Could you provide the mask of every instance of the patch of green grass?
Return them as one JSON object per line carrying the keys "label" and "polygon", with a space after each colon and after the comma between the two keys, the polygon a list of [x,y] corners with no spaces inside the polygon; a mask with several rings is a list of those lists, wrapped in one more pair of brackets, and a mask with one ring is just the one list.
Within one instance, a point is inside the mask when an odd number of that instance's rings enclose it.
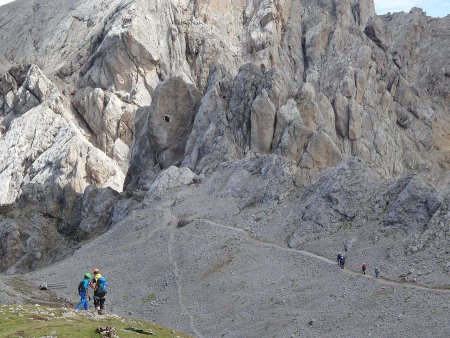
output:
{"label": "patch of green grass", "polygon": [[142,299],[143,303],[149,303],[153,302],[157,300],[156,294],[152,292],[153,293],[150,293],[145,297]]}
{"label": "patch of green grass", "polygon": [[384,237],[386,238],[390,237],[394,237],[394,232],[392,231],[384,231],[383,234]]}
{"label": "patch of green grass", "polygon": [[50,335],[56,336],[59,338],[99,338],[101,335],[95,332],[98,327],[103,327],[108,326],[116,328],[116,333],[120,338],[133,337],[145,337],[141,334],[125,330],[125,328],[131,327],[153,332],[157,337],[174,338],[183,338],[188,336],[147,322],[119,317],[115,315],[98,316],[94,312],[86,311],[78,311],[60,308],[51,308],[34,305],[0,305],[0,337],[10,338],[23,337],[38,337]]}
{"label": "patch of green grass", "polygon": [[339,229],[342,230],[348,230],[352,229],[352,223],[350,222],[344,222],[340,225]]}

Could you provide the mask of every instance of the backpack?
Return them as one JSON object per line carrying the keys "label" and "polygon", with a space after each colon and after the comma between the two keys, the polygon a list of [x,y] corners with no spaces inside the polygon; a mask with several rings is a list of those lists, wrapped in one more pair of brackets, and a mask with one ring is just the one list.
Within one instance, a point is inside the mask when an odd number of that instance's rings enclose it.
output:
{"label": "backpack", "polygon": [[100,294],[106,293],[107,289],[109,285],[105,277],[101,277],[98,279],[97,286],[98,286],[96,291]]}
{"label": "backpack", "polygon": [[84,279],[79,283],[78,287],[78,291],[79,293],[82,292],[86,292],[85,280]]}

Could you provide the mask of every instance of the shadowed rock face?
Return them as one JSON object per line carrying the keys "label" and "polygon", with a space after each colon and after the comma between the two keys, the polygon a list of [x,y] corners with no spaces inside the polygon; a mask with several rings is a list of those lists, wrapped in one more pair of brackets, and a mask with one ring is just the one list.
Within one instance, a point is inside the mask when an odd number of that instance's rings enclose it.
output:
{"label": "shadowed rock face", "polygon": [[167,168],[171,165],[176,164],[180,164],[184,151],[187,138],[191,132],[192,128],[192,124],[200,102],[200,94],[194,86],[186,83],[179,77],[172,78],[162,83],[156,90],[155,98],[150,106],[147,120],[148,128],[147,133],[159,163],[163,169]]}
{"label": "shadowed rock face", "polygon": [[[311,271],[299,278],[298,250],[306,250],[329,258],[346,249],[350,268],[358,272],[360,261],[382,266],[383,275],[399,283],[414,281],[443,289],[448,282],[449,171],[450,167],[449,62],[450,17],[435,20],[416,9],[409,13],[375,16],[373,0],[331,0],[193,1],[181,0],[45,1],[21,0],[2,7],[0,18],[0,203],[19,203],[19,214],[32,204],[34,213],[52,217],[51,230],[35,232],[8,212],[0,221],[2,268],[22,271],[42,266],[68,252],[63,250],[28,266],[47,247],[46,236],[69,243],[111,230],[93,241],[107,253],[100,259],[113,275],[123,272],[117,267],[133,269],[130,276],[143,271],[152,288],[161,292],[161,300],[150,309],[140,308],[139,316],[151,315],[167,324],[188,331],[197,336],[238,336],[321,336],[341,334],[340,325],[352,336],[364,336],[355,325],[340,323],[353,316],[354,303],[369,304],[369,310],[360,308],[361,318],[371,318],[371,329],[380,330],[376,322],[391,307],[401,312],[401,305],[413,296],[416,306],[407,309],[409,318],[440,316],[446,311],[428,305],[439,300],[401,292],[397,299],[383,297],[387,291],[378,287],[373,295],[362,282],[343,277],[323,265],[307,261]],[[54,269],[76,266],[71,273],[78,274],[93,257],[81,251]],[[430,335],[426,331],[415,332],[414,320],[396,320],[386,328],[401,326],[398,332],[408,335]],[[352,298],[348,289],[336,296],[335,280],[353,285],[364,300]],[[315,271],[321,275],[320,294],[313,292]],[[448,331],[448,324],[437,324],[435,335]],[[269,299],[259,286],[266,285],[275,295]],[[118,282],[117,294],[124,295],[126,282]],[[119,297],[111,301],[116,311],[122,311]],[[334,313],[313,312],[331,306]],[[245,294],[256,295],[257,307]],[[420,304],[424,298],[428,302],[425,311]],[[311,312],[322,322],[307,318]],[[272,286],[287,285],[281,292]],[[211,324],[220,320],[224,323],[211,328]],[[47,227],[40,217],[36,224]]]}

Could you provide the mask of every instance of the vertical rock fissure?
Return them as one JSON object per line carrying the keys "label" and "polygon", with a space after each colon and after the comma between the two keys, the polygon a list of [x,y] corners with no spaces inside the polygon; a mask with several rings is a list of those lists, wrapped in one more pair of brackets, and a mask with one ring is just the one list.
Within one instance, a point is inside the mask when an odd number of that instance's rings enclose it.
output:
{"label": "vertical rock fissure", "polygon": [[305,37],[306,32],[304,31],[307,30],[303,27],[302,39],[301,41],[303,60],[304,69],[303,72],[303,82],[306,82],[307,76],[308,62],[307,56],[306,39],[306,35]]}

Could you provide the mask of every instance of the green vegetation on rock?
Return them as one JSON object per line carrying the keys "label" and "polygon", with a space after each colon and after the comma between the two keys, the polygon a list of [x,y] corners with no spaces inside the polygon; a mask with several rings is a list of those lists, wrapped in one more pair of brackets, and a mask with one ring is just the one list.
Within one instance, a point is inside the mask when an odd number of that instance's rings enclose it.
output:
{"label": "green vegetation on rock", "polygon": [[155,293],[153,292],[149,293],[145,298],[143,298],[142,302],[145,303],[151,303],[157,300],[157,297]]}
{"label": "green vegetation on rock", "polygon": [[108,326],[116,328],[116,334],[120,337],[143,337],[143,335],[125,329],[130,327],[151,332],[157,337],[167,337],[180,338],[189,336],[147,322],[126,318],[122,318],[116,315],[111,315],[99,316],[89,311],[76,311],[71,309],[59,308],[50,308],[37,305],[0,305],[0,337],[16,338],[17,337],[31,337],[54,336],[60,338],[68,337],[73,338],[85,338],[89,337],[96,338],[102,336],[95,331],[99,327],[104,327]]}

